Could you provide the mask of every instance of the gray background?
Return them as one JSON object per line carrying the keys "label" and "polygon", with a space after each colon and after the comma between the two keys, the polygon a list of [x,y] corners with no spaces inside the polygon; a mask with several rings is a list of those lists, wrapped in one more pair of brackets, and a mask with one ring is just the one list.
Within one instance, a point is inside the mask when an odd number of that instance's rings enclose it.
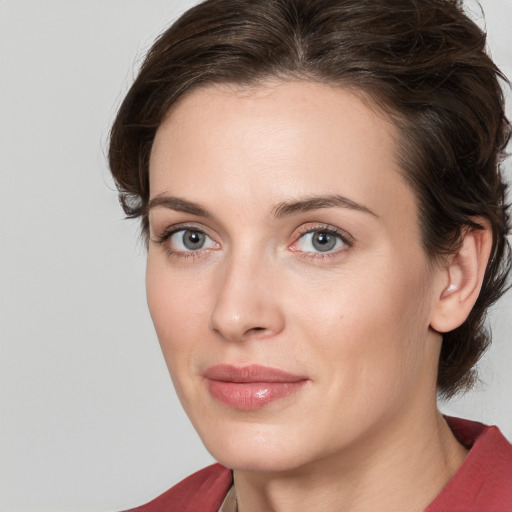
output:
{"label": "gray background", "polygon": [[[211,461],[177,402],[146,310],[144,286],[144,249],[137,241],[137,227],[124,219],[104,160],[106,134],[116,109],[131,82],[141,58],[153,39],[171,20],[195,2],[172,0],[44,0],[0,0],[0,309],[1,313],[0,378],[0,512],[110,511],[126,508],[148,501],[180,479]],[[511,363],[512,359],[512,294],[508,294],[491,316],[495,330],[495,344],[480,365],[484,385],[462,399],[441,406],[443,411],[500,425],[507,438],[512,439]],[[512,0],[483,0],[493,56],[504,71],[512,77]]]}

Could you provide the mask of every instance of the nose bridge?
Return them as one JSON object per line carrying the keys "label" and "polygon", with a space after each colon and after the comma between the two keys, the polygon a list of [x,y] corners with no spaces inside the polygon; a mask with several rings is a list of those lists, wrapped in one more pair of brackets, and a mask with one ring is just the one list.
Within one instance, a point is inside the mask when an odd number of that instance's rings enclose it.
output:
{"label": "nose bridge", "polygon": [[256,333],[261,336],[279,332],[283,328],[284,318],[278,304],[278,298],[273,292],[275,283],[274,279],[277,271],[274,260],[262,250],[257,250],[248,242],[233,248],[229,255],[223,263],[223,272],[219,273],[218,290],[211,317],[211,327],[226,339],[233,341],[241,340]]}

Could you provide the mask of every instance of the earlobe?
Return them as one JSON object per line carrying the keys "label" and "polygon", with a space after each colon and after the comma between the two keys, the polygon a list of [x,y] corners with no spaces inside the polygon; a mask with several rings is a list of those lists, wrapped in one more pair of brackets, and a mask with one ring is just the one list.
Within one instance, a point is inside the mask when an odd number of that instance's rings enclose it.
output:
{"label": "earlobe", "polygon": [[431,328],[440,333],[447,332],[457,328],[465,321],[477,299],[479,295],[492,246],[492,234],[488,223],[483,219],[474,219],[478,224],[482,225],[483,229],[474,229],[468,228],[463,234],[463,239],[460,249],[449,258],[447,265],[440,269],[440,289],[434,299],[430,323]]}

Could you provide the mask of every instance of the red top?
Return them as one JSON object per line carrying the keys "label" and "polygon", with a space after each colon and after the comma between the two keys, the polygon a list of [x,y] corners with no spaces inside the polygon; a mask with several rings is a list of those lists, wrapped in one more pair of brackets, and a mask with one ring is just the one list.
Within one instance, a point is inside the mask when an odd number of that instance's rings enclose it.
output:
{"label": "red top", "polygon": [[[447,417],[448,422],[452,430],[461,443],[471,448],[464,462],[456,473],[433,502],[423,512],[512,512],[512,446],[495,426],[486,426],[477,422]],[[230,470],[219,464],[214,464],[191,475],[149,503],[125,512],[217,512],[232,484],[232,475]]]}

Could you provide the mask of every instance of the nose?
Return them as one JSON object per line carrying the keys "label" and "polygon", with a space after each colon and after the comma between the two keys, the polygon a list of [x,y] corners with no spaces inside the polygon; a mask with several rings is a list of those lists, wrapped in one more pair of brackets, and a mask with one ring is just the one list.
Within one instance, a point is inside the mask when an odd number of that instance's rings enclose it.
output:
{"label": "nose", "polygon": [[284,327],[284,313],[280,305],[280,297],[279,286],[276,279],[277,275],[277,268],[269,261],[246,253],[237,255],[232,254],[229,260],[225,262],[223,272],[219,272],[217,292],[211,316],[211,328],[227,341],[241,341],[252,337],[265,338],[270,337],[282,331]]}

